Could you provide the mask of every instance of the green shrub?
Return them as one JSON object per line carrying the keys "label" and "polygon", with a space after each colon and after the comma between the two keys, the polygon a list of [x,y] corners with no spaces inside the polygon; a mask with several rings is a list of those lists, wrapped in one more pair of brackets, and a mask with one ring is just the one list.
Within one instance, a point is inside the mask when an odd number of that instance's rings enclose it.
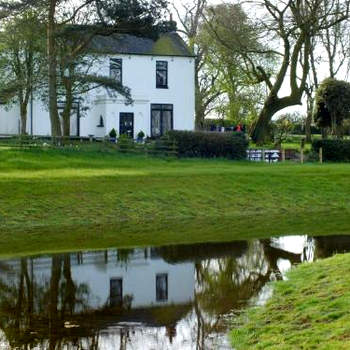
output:
{"label": "green shrub", "polygon": [[110,138],[116,138],[117,136],[116,130],[113,128],[109,133]]}
{"label": "green shrub", "polygon": [[322,147],[323,153],[323,160],[327,161],[344,162],[350,162],[350,140],[315,140],[312,145],[312,149],[315,153],[319,152],[320,147]]}
{"label": "green shrub", "polygon": [[145,136],[145,134],[142,130],[138,132],[140,133],[137,134],[137,138],[139,139],[143,139]]}
{"label": "green shrub", "polygon": [[178,154],[181,157],[197,157],[208,158],[223,157],[231,159],[245,159],[248,145],[248,141],[243,133],[228,133],[193,131],[183,131],[173,130],[168,132],[169,139],[176,142]]}

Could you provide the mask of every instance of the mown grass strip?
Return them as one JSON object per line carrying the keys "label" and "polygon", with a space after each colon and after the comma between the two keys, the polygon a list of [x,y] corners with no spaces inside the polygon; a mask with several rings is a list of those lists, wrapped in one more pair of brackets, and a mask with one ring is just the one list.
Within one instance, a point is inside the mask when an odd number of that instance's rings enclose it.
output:
{"label": "mown grass strip", "polygon": [[263,349],[286,350],[302,349],[306,350],[317,349],[325,350],[350,349],[350,343],[350,254],[344,254],[313,263],[306,263],[292,270],[287,274],[288,280],[273,283],[274,292],[273,296],[264,307],[252,308],[239,317],[231,333],[232,344],[236,350],[255,349]]}
{"label": "mown grass strip", "polygon": [[85,147],[62,149],[0,150],[0,253],[21,253],[43,249],[70,249],[79,242],[77,249],[98,247],[182,243],[241,239],[273,235],[296,234],[335,234],[350,233],[350,223],[347,218],[350,212],[350,165],[344,164],[263,164],[222,160],[174,159],[162,159],[117,153],[113,150],[101,150]]}

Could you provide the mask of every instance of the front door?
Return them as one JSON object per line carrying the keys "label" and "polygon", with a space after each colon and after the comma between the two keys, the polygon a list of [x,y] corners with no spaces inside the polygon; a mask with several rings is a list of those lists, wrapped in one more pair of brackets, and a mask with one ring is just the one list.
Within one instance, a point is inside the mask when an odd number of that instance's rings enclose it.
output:
{"label": "front door", "polygon": [[120,135],[125,134],[132,138],[134,138],[134,114],[132,113],[120,113],[120,118],[119,133]]}

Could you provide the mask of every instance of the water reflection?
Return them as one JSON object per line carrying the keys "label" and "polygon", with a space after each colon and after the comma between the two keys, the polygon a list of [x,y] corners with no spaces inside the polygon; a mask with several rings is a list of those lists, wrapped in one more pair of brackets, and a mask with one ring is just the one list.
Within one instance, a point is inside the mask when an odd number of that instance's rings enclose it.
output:
{"label": "water reflection", "polygon": [[286,270],[293,264],[329,256],[334,253],[350,250],[350,236],[319,237],[295,236],[245,242],[189,245],[156,248],[95,251],[25,258],[0,261],[0,349],[182,349],[221,349],[230,348],[225,335],[229,326],[228,319],[251,303],[260,303],[268,297],[270,290],[266,285],[268,281],[283,278]]}

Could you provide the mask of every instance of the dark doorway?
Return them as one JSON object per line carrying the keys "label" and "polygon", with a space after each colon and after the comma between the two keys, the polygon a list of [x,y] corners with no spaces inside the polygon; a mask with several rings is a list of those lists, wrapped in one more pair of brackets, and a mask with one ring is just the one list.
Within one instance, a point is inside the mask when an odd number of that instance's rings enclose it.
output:
{"label": "dark doorway", "polygon": [[120,113],[120,119],[119,130],[119,134],[121,135],[125,134],[132,138],[134,138],[134,114],[132,113]]}

